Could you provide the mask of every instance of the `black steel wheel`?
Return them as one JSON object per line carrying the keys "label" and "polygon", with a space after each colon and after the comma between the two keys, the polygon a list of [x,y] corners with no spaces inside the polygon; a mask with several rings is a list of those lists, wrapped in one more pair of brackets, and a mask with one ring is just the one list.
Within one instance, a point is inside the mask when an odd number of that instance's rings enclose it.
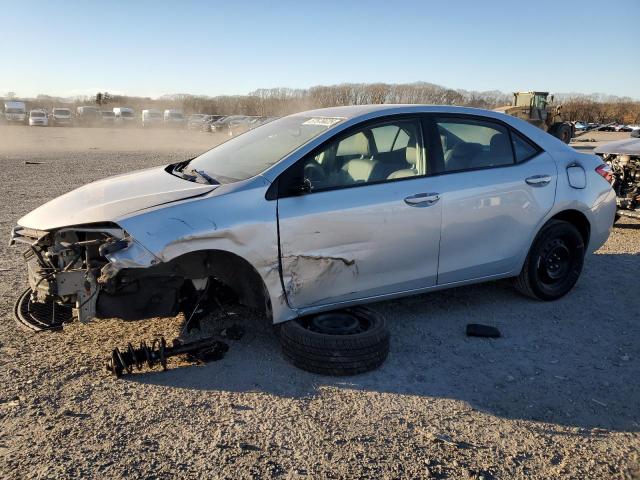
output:
{"label": "black steel wheel", "polygon": [[279,328],[281,342],[284,355],[294,365],[304,370],[327,375],[354,375],[375,369],[385,361],[389,351],[389,332],[381,315],[367,307],[354,307],[349,309],[319,314],[285,322]]}
{"label": "black steel wheel", "polygon": [[533,243],[522,270],[520,274],[515,281],[516,288],[525,295],[538,299],[548,301],[557,299],[568,293],[576,283],[581,273],[584,261],[585,249],[584,240],[576,227],[565,221],[552,220],[543,227]]}
{"label": "black steel wheel", "polygon": [[58,304],[51,300],[44,302],[33,302],[31,299],[31,289],[29,288],[20,295],[15,304],[14,309],[14,315],[19,324],[28,328],[34,331],[57,330],[61,329],[65,323],[72,321],[73,317],[72,307],[70,307]]}

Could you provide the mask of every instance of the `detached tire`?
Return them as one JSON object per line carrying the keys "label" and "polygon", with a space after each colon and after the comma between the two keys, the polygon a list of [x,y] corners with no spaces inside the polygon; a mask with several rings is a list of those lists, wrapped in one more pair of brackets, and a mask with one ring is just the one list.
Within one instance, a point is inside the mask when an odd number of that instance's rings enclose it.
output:
{"label": "detached tire", "polygon": [[390,334],[381,315],[366,307],[353,307],[353,308],[310,316],[285,322],[280,328],[280,338],[284,355],[293,365],[304,370],[325,375],[343,376],[363,373],[378,368],[388,356]]}
{"label": "detached tire", "polygon": [[543,227],[537,236],[530,250],[520,275],[515,279],[515,286],[522,294],[537,299],[547,301],[559,299],[570,291],[576,283],[581,273],[584,261],[585,247],[582,236],[575,226],[565,221],[551,220]]}

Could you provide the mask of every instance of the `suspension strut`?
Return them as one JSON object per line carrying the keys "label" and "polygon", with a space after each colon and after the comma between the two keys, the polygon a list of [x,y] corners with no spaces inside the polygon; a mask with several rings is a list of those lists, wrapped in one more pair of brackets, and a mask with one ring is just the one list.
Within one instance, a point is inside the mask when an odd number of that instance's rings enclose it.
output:
{"label": "suspension strut", "polygon": [[177,339],[173,341],[173,345],[168,347],[164,336],[152,341],[150,346],[143,340],[136,349],[130,342],[123,351],[117,348],[112,351],[111,357],[106,365],[106,369],[118,378],[125,372],[131,375],[134,367],[140,371],[145,363],[150,369],[159,363],[163,369],[167,370],[167,358],[178,355],[187,354],[196,361],[208,361],[221,359],[228,350],[228,345],[211,337],[200,339],[192,342],[184,343]]}

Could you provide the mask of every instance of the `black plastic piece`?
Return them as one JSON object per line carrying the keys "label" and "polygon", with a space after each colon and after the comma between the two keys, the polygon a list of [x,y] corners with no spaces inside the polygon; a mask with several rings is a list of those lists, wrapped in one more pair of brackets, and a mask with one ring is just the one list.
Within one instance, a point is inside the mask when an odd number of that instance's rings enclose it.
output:
{"label": "black plastic piece", "polygon": [[501,332],[495,327],[487,325],[479,324],[468,324],[466,328],[466,335],[474,337],[495,338],[501,337]]}

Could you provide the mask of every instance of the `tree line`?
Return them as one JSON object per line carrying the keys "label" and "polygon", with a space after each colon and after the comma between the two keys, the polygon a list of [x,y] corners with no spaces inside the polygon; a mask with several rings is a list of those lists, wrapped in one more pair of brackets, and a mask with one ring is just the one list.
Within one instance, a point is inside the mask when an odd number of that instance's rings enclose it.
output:
{"label": "tree line", "polygon": [[[403,84],[369,83],[349,83],[326,86],[316,86],[306,89],[280,88],[258,89],[246,95],[202,96],[186,94],[167,95],[157,98],[122,96],[99,91],[94,97],[77,98],[75,105],[97,104],[102,109],[114,106],[128,106],[138,111],[145,108],[168,109],[180,109],[187,113],[203,113],[227,115],[233,114],[267,116],[281,116],[310,109],[346,105],[393,103],[455,105],[489,109],[510,104],[513,100],[512,95],[499,91],[472,91],[449,88],[426,82]],[[640,102],[627,97],[610,96],[599,94],[588,95],[576,94],[556,94],[555,103],[562,103],[564,115],[571,121],[598,122],[640,123]],[[38,96],[39,100],[53,100],[54,97]]]}

